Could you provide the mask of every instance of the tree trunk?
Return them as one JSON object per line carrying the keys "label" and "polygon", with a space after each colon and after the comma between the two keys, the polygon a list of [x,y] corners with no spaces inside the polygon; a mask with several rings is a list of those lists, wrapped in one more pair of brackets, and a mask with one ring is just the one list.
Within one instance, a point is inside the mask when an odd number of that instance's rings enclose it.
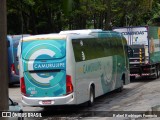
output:
{"label": "tree trunk", "polygon": [[[6,38],[7,32],[7,21],[6,4],[6,0],[1,0],[0,7],[0,54],[1,52],[0,59],[1,60],[0,67],[0,78],[1,82],[0,87],[0,111],[8,111],[8,99],[9,101],[8,96],[8,83],[9,79],[8,70],[8,64],[7,60],[8,62],[7,46],[7,42]],[[4,119],[6,120],[8,118]]]}

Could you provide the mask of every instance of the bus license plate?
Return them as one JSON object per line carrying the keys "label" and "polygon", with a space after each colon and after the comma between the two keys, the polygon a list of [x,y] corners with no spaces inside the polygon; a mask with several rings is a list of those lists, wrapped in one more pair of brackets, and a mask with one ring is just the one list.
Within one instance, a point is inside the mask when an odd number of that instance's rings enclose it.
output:
{"label": "bus license plate", "polygon": [[45,105],[49,105],[54,104],[54,101],[49,100],[46,100],[42,101],[42,104]]}

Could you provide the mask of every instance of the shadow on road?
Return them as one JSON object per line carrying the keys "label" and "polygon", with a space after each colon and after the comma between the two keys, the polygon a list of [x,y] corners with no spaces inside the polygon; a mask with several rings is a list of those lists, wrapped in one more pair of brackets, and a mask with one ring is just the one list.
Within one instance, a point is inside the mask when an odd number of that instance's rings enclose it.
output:
{"label": "shadow on road", "polygon": [[[59,117],[64,117],[64,119],[67,119],[71,117],[76,119],[83,118],[85,116],[89,116],[87,117],[94,116],[100,116],[102,111],[97,112],[96,109],[98,110],[99,109],[104,107],[104,106],[108,108],[110,107],[110,103],[114,102],[112,101],[124,99],[129,96],[131,95],[127,93],[133,92],[138,92],[133,90],[137,90],[137,88],[142,86],[143,85],[153,81],[157,79],[145,77],[141,78],[138,78],[134,80],[131,81],[131,86],[127,87],[124,87],[123,91],[119,93],[116,90],[105,94],[95,99],[95,103],[92,107],[88,107],[86,103],[78,105],[61,106],[45,107],[40,110],[35,111],[38,112],[42,114],[44,120],[44,118],[51,120],[54,116],[54,119],[59,119]],[[15,88],[19,87],[19,84],[16,84],[10,87]],[[37,118],[36,120],[42,120]],[[104,110],[103,108],[102,110]],[[107,112],[106,110],[105,112]],[[104,114],[104,111],[103,112]],[[52,118],[49,118],[50,117]]]}
{"label": "shadow on road", "polygon": [[135,89],[135,90],[139,87],[143,85],[153,81],[157,79],[144,77],[142,78],[143,77],[139,78],[138,78],[131,81],[131,83],[137,82],[139,84],[135,84],[135,86],[133,87],[124,88],[122,92],[120,92],[120,93],[115,90],[105,94],[101,96],[96,98],[95,100],[95,104],[91,107],[88,107],[86,103],[78,105],[68,106],[58,106],[50,107],[46,107],[41,111],[42,113],[42,115],[47,116],[75,116],[73,115],[79,116],[77,115],[81,116],[85,116],[85,111],[87,115],[90,116],[90,113],[94,113],[92,112],[97,108],[101,107],[105,105],[106,107],[114,100],[119,99],[123,99],[128,96],[127,92],[128,93],[133,90]]}

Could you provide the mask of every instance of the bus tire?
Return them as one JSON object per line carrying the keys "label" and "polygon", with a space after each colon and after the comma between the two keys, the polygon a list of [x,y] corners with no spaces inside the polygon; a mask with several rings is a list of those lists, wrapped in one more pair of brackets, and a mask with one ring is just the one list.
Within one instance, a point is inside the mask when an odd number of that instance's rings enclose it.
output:
{"label": "bus tire", "polygon": [[118,92],[122,92],[123,90],[124,81],[123,80],[121,87],[120,87],[115,91]]}
{"label": "bus tire", "polygon": [[92,87],[91,85],[89,97],[88,106],[90,107],[94,104],[95,98],[95,93],[93,85]]}
{"label": "bus tire", "polygon": [[122,86],[115,91],[119,92],[122,92],[123,90],[123,86]]}
{"label": "bus tire", "polygon": [[158,68],[156,68],[156,78],[159,78],[160,76],[160,72]]}

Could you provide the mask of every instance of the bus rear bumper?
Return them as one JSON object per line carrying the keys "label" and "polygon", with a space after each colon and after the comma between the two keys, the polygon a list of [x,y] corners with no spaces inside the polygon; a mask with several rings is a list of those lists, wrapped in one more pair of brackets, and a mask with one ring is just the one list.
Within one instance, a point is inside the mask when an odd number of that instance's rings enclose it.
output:
{"label": "bus rear bumper", "polygon": [[62,105],[70,105],[75,104],[74,94],[72,93],[70,94],[65,96],[55,97],[30,97],[22,96],[22,100],[23,106],[47,106]]}

